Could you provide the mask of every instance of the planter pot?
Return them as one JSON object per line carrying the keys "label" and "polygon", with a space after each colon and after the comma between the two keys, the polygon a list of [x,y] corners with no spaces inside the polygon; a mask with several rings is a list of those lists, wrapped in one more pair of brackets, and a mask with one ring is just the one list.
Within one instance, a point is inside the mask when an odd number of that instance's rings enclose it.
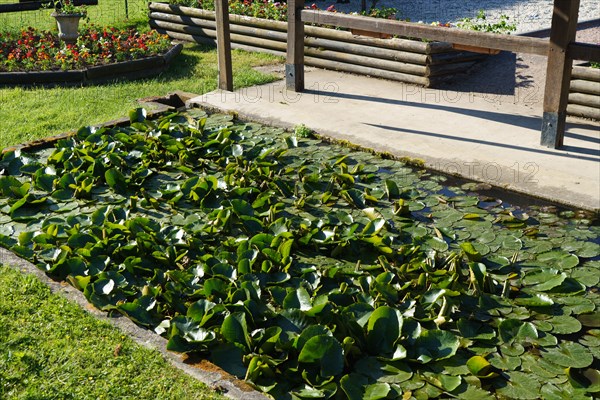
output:
{"label": "planter pot", "polygon": [[392,35],[383,33],[374,32],[357,29],[351,29],[351,32],[353,35],[370,37],[375,38],[384,39],[388,39],[392,37]]}
{"label": "planter pot", "polygon": [[75,43],[79,35],[78,31],[80,18],[84,17],[84,14],[67,14],[55,12],[50,15],[56,19],[59,35],[59,39],[63,41],[68,44],[72,44]]}
{"label": "planter pot", "polygon": [[455,50],[459,50],[472,52],[476,53],[492,55],[496,55],[500,53],[500,50],[487,48],[483,47],[466,45],[456,44],[453,43],[452,46]]}

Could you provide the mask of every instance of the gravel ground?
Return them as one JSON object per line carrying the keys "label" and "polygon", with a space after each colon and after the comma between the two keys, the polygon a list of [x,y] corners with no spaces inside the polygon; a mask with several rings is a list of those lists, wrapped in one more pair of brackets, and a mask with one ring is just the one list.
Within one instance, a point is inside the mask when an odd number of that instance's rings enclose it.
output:
{"label": "gravel ground", "polygon": [[[491,103],[499,105],[506,102],[519,104],[540,113],[543,101],[547,62],[546,57],[528,54],[518,54],[503,52],[479,63],[467,73],[457,75],[436,87],[437,89],[458,92],[468,92],[475,96],[482,97]],[[399,10],[400,17],[416,21],[431,22],[435,21],[456,23],[460,19],[466,17],[474,17],[480,9],[485,9],[488,20],[495,21],[502,14],[508,15],[511,22],[517,22],[517,33],[537,32],[531,36],[548,37],[551,20],[553,0],[482,0],[478,1],[458,0],[378,0],[377,7],[393,7]],[[600,44],[600,22],[581,24],[577,34],[577,42]],[[579,18],[580,22],[600,19],[600,0],[581,0]],[[347,3],[335,3],[342,0],[312,0],[323,10],[333,3],[338,11],[350,12],[360,10],[361,0],[351,0]],[[367,0],[368,8],[373,0]],[[306,4],[312,4],[310,0],[306,0]]]}
{"label": "gravel ground", "polygon": [[[517,33],[529,32],[550,27],[553,4],[553,0],[435,0],[378,0],[376,7],[392,7],[398,9],[400,18],[408,18],[412,21],[434,22],[435,21],[456,23],[459,19],[467,17],[474,17],[481,8],[486,11],[487,18],[492,21],[496,21],[503,14],[507,15],[511,22],[517,22]],[[338,2],[347,0],[306,0],[307,5],[313,3],[323,9],[333,4],[337,10],[346,12],[359,11],[361,0],[350,0],[346,4]],[[579,21],[586,21],[600,18],[600,0],[581,0],[579,16]],[[374,0],[366,0],[367,9]],[[600,41],[599,37],[596,42]]]}

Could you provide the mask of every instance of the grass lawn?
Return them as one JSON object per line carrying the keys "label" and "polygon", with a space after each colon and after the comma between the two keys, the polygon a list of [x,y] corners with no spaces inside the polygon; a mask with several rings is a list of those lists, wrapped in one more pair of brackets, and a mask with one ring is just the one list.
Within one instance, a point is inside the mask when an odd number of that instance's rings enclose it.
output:
{"label": "grass lawn", "polygon": [[[97,6],[87,6],[89,22],[97,25],[116,24],[118,25],[140,21],[146,21],[148,12],[147,1],[143,0],[100,0]],[[18,30],[30,26],[41,29],[56,29],[56,24],[54,18],[50,17],[52,9],[41,9],[39,10],[0,14],[0,30]],[[0,0],[0,4],[5,4],[18,3],[18,0]],[[128,5],[128,19],[125,6],[126,2]]]}
{"label": "grass lawn", "polygon": [[201,383],[172,366],[157,352],[141,347],[106,322],[98,321],[75,304],[52,292],[34,276],[23,274],[12,268],[0,265],[0,381],[0,398],[5,399],[202,399],[225,399]]}

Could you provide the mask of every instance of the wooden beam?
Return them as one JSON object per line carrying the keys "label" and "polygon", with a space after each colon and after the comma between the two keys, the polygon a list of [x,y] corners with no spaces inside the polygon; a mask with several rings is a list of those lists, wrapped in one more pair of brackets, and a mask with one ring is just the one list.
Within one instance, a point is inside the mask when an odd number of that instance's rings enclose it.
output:
{"label": "wooden beam", "polygon": [[[50,1],[32,0],[19,0],[19,3],[0,4],[0,13],[6,13],[37,10],[44,8],[52,8],[54,4]],[[74,0],[73,4],[77,6],[84,5],[97,5],[99,0]]]}
{"label": "wooden beam", "polygon": [[324,25],[333,25],[347,28],[351,28],[380,33],[385,33],[405,37],[414,37],[460,44],[521,53],[548,55],[548,39],[519,36],[514,36],[449,28],[401,21],[382,19],[374,19],[370,17],[342,14],[318,10],[302,10],[301,17],[302,22]]}
{"label": "wooden beam", "polygon": [[6,13],[26,11],[35,10],[42,8],[41,2],[33,2],[29,3],[22,3],[4,4],[0,4],[0,13]]}
{"label": "wooden beam", "polygon": [[570,43],[575,41],[580,0],[554,0],[554,4],[548,55],[542,125],[541,144],[548,147],[559,148],[563,145],[565,127],[572,65],[574,61],[566,55]]}
{"label": "wooden beam", "polygon": [[568,57],[574,60],[600,62],[600,46],[586,43],[575,42],[569,44],[567,51],[567,57]]}
{"label": "wooden beam", "polygon": [[219,71],[218,86],[220,90],[233,91],[232,64],[229,19],[228,0],[215,0],[216,31],[217,41],[218,63],[218,73]]}
{"label": "wooden beam", "polygon": [[302,92],[305,86],[304,77],[304,25],[301,19],[304,6],[304,0],[288,0],[288,34],[285,73],[286,77],[286,88],[298,92]]}

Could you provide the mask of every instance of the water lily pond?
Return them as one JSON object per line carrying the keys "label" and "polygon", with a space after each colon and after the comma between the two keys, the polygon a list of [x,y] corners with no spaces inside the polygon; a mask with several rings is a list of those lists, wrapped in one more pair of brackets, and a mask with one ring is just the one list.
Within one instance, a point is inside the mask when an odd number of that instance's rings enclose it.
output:
{"label": "water lily pond", "polygon": [[0,162],[0,244],[83,291],[88,300],[100,309],[117,311],[167,338],[170,351],[197,353],[277,399],[416,399],[439,398],[480,399],[591,399],[600,392],[600,262],[599,227],[587,213],[532,207],[526,212],[470,191],[473,185],[444,187],[445,178],[389,159],[272,128],[194,109],[148,121],[141,110],[130,112],[130,126],[92,130],[86,127],[70,138],[58,140],[53,148],[5,152]]}

